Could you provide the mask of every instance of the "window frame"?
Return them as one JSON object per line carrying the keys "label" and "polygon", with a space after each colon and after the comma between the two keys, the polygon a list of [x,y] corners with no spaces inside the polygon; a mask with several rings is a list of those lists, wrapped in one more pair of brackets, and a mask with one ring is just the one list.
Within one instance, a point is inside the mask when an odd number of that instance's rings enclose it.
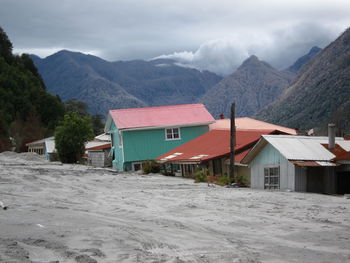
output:
{"label": "window frame", "polygon": [[269,167],[264,167],[264,189],[272,190],[276,190],[280,189],[280,167],[278,166],[273,166]]}
{"label": "window frame", "polygon": [[[165,128],[165,139],[166,141],[181,140],[181,136],[180,127],[173,127],[171,128]],[[171,135],[171,138],[168,138],[168,134]],[[176,133],[178,137],[176,138],[174,137],[175,135]],[[168,133],[168,131],[169,130],[172,132]],[[174,132],[174,130],[177,130],[177,132]]]}
{"label": "window frame", "polygon": [[123,148],[123,136],[121,131],[118,131],[118,146],[119,148]]}

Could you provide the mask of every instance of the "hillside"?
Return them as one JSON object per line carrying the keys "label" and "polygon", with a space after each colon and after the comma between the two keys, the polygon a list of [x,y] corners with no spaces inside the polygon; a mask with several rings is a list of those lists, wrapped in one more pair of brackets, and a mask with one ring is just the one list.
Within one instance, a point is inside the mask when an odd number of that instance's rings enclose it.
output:
{"label": "hillside", "polygon": [[217,118],[221,112],[226,116],[229,116],[230,112],[231,103],[236,102],[236,116],[251,116],[270,103],[281,94],[284,89],[288,86],[295,77],[295,73],[287,71],[279,71],[275,69],[267,63],[259,60],[256,56],[251,56],[232,74],[226,77],[211,89],[203,96],[198,100],[205,104],[210,112]]}
{"label": "hillside", "polygon": [[349,129],[350,95],[350,29],[347,29],[343,34],[318,54],[307,64],[302,69],[299,75],[290,87],[274,102],[256,115],[258,119],[286,126],[303,128],[307,129],[316,127],[324,129],[329,121],[335,122],[339,125],[345,126]]}
{"label": "hillside", "polygon": [[309,52],[295,61],[295,63],[289,67],[288,68],[287,70],[296,73],[298,73],[305,64],[310,61],[313,57],[319,53],[322,49],[316,46],[315,46],[311,48]]}
{"label": "hillside", "polygon": [[12,54],[12,44],[0,26],[0,151],[10,150],[14,145],[16,151],[21,151],[25,150],[25,143],[51,135],[59,120],[63,117],[64,111],[64,105],[59,98],[50,94],[46,90],[45,85],[37,70],[29,56],[25,54],[20,56]]}
{"label": "hillside", "polygon": [[32,57],[42,76],[50,93],[57,94],[65,101],[75,98],[87,102],[90,112],[105,115],[109,109],[164,105],[173,104],[180,104],[191,103],[219,81],[222,78],[210,72],[201,72],[197,70],[178,66],[171,60],[164,60],[142,61],[143,60],[110,62],[106,61],[94,56],[68,51],[61,51],[44,59],[32,55]]}

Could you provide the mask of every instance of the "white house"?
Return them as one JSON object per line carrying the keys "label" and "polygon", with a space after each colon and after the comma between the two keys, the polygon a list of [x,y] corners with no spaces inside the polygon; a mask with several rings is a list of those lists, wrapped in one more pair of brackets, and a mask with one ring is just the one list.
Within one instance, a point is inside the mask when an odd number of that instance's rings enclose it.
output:
{"label": "white house", "polygon": [[241,162],[249,165],[251,169],[251,187],[258,189],[276,189],[307,192],[313,192],[333,194],[339,194],[350,193],[350,166],[348,161],[350,148],[350,141],[343,138],[334,138],[334,146],[332,147],[328,137],[272,135],[263,135],[259,141],[255,146],[245,157]]}

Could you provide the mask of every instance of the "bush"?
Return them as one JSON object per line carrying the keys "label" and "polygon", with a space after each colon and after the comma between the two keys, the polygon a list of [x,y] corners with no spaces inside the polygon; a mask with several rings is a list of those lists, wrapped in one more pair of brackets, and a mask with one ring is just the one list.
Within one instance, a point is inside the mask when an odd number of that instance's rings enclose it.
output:
{"label": "bush", "polygon": [[223,175],[224,176],[219,176],[218,179],[218,185],[223,186],[225,185],[229,185],[234,182],[234,179],[231,179],[230,177]]}
{"label": "bush", "polygon": [[209,174],[209,170],[207,169],[202,169],[204,170],[199,170],[195,172],[194,177],[195,183],[203,182],[207,182],[207,177]]}
{"label": "bush", "polygon": [[158,164],[154,161],[153,160],[151,161],[147,161],[143,163],[142,167],[143,167],[142,169],[144,174],[154,173],[158,173],[160,172],[160,168]]}
{"label": "bush", "polygon": [[238,174],[236,174],[235,177],[235,182],[244,186],[247,186],[248,184],[248,180],[246,176]]}

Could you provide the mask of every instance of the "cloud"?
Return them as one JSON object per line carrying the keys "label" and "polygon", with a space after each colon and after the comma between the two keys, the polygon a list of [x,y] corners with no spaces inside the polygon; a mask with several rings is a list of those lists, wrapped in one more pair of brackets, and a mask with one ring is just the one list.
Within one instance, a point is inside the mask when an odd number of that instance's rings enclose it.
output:
{"label": "cloud", "polygon": [[181,65],[196,68],[200,70],[208,70],[221,75],[227,75],[233,73],[241,64],[246,59],[251,55],[255,55],[279,69],[284,69],[291,65],[298,58],[305,54],[314,46],[324,47],[336,38],[335,33],[330,33],[329,29],[318,25],[306,23],[292,26],[270,32],[264,32],[252,34],[247,33],[236,35],[231,35],[231,37],[208,41],[204,43],[194,52],[190,51],[175,52],[171,54],[167,54],[155,57],[158,58],[167,58],[176,60]]}
{"label": "cloud", "polygon": [[50,50],[55,51],[59,48],[95,54],[109,61],[139,59],[148,59],[164,54],[178,59],[179,63],[201,69],[207,69],[223,74],[228,74],[233,70],[248,56],[254,54],[279,68],[287,66],[304,53],[313,45],[326,45],[350,25],[350,0],[249,0],[218,0],[179,0],[175,1],[165,0],[73,0],[50,1],[44,0],[16,1],[12,0],[1,0],[0,25],[6,31],[14,46],[14,50],[27,52],[34,51],[42,56],[48,54]]}

